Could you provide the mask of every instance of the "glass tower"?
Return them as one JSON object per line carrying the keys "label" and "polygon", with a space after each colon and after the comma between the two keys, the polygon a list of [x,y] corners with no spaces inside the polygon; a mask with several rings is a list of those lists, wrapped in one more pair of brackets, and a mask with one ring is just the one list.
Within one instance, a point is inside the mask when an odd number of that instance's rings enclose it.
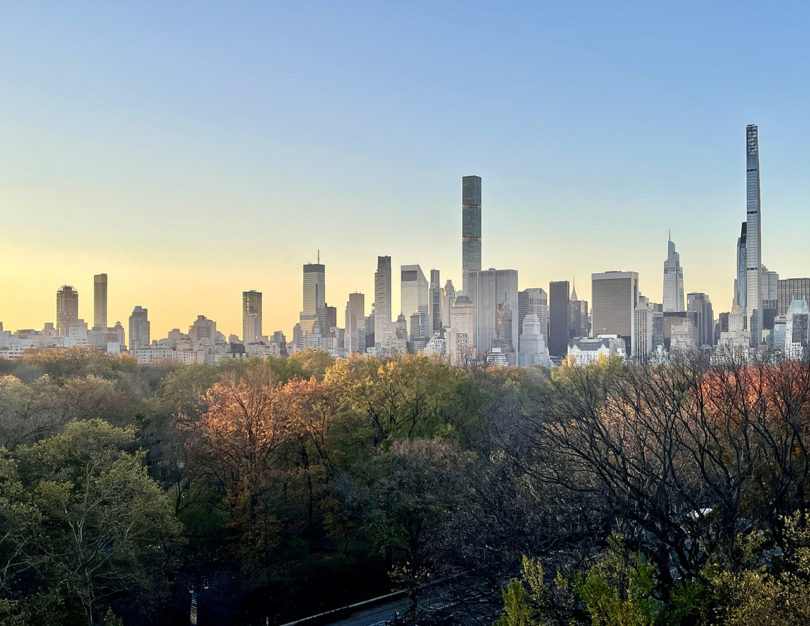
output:
{"label": "glass tower", "polygon": [[107,274],[102,274],[94,275],[94,329],[101,329],[106,330],[108,325],[107,322]]}
{"label": "glass tower", "polygon": [[684,293],[683,270],[680,264],[679,254],[676,251],[675,245],[670,236],[668,240],[668,255],[664,265],[663,292],[663,312],[678,312],[686,310],[684,304]]}
{"label": "glass tower", "polygon": [[748,320],[752,346],[758,346],[761,340],[762,295],[760,286],[761,244],[760,182],[759,169],[758,130],[756,125],[747,125],[746,130],[746,203],[747,212],[746,245],[746,298],[745,315]]}
{"label": "glass tower", "polygon": [[252,290],[243,292],[243,335],[242,339],[245,344],[259,342],[262,335],[262,293],[257,291]]}
{"label": "glass tower", "polygon": [[468,294],[468,273],[481,270],[481,177],[472,175],[462,177],[462,290],[464,294]]}

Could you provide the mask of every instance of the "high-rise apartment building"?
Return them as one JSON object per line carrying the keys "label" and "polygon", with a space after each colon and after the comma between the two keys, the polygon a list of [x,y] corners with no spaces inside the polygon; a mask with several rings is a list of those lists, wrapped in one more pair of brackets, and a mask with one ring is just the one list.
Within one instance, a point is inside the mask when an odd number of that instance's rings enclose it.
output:
{"label": "high-rise apartment building", "polygon": [[692,323],[695,330],[696,347],[709,346],[714,345],[714,325],[713,310],[711,302],[707,294],[698,292],[696,293],[689,293],[687,296],[687,317]]}
{"label": "high-rise apartment building", "polygon": [[79,322],[78,311],[78,293],[71,285],[64,285],[58,289],[56,296],[57,335],[66,337],[68,336],[70,327]]}
{"label": "high-rise apartment building", "polygon": [[640,294],[634,313],[634,339],[635,343],[632,347],[632,353],[635,360],[642,363],[647,362],[649,355],[653,352],[654,318],[655,311],[648,298]]}
{"label": "high-rise apartment building", "polygon": [[348,354],[356,352],[364,353],[366,348],[365,305],[365,298],[364,293],[354,292],[349,294],[349,299],[347,303],[345,315],[345,325],[344,346]]}
{"label": "high-rise apartment building", "polygon": [[106,330],[108,326],[107,319],[107,273],[94,275],[94,330]]}
{"label": "high-rise apartment building", "polygon": [[391,273],[392,269],[390,256],[378,256],[377,269],[374,276],[375,291],[374,312],[374,328],[375,344],[379,344],[383,342],[389,332],[391,325],[392,295]]}
{"label": "high-rise apartment building", "polygon": [[668,255],[664,264],[663,285],[663,308],[664,312],[676,312],[685,310],[684,301],[684,293],[683,270],[680,264],[679,253],[676,252],[675,245],[670,236],[668,240]]}
{"label": "high-rise apartment building", "polygon": [[136,306],[129,318],[129,348],[130,352],[141,349],[150,347],[150,323],[148,320],[148,309],[144,308],[140,306]]}
{"label": "high-rise apartment building", "polygon": [[481,177],[472,175],[462,177],[462,292],[468,295],[468,273],[481,271]]}
{"label": "high-rise apartment building", "polygon": [[639,292],[638,277],[637,272],[613,271],[592,274],[592,332],[593,336],[604,335],[616,335],[625,341],[626,348],[630,355],[634,342],[634,311],[638,301]]}
{"label": "high-rise apartment building", "polygon": [[475,347],[481,359],[491,350],[499,347],[506,356],[510,364],[515,365],[519,337],[518,320],[518,270],[502,270],[490,269],[477,272],[470,272],[468,276],[469,297],[475,307]]}
{"label": "high-rise apartment building", "polygon": [[746,246],[746,301],[745,314],[748,319],[752,346],[757,346],[761,341],[762,319],[762,299],[760,266],[762,265],[761,252],[761,212],[758,137],[758,130],[756,125],[747,125],[746,130],[746,207],[747,211]]}
{"label": "high-rise apartment building", "polygon": [[199,342],[204,341],[212,343],[216,340],[216,322],[203,315],[198,315],[196,319],[190,327],[189,335],[194,346],[196,347]]}
{"label": "high-rise apartment building", "polygon": [[810,305],[810,278],[791,278],[787,279],[782,279],[778,280],[777,291],[778,315],[785,315],[793,300],[803,300]]}
{"label": "high-rise apartment building", "polygon": [[419,265],[401,265],[401,312],[405,317],[408,336],[412,336],[410,319],[413,314],[419,314],[424,307],[426,311],[429,304],[429,285]]}
{"label": "high-rise apartment building", "polygon": [[475,308],[470,298],[464,295],[454,297],[450,307],[449,319],[450,323],[447,334],[447,349],[450,362],[455,365],[464,365],[475,358]]}
{"label": "high-rise apartment building", "polygon": [[260,341],[262,336],[262,293],[254,290],[242,292],[242,306],[243,328],[242,341],[246,344],[254,343]]}
{"label": "high-rise apartment building", "polygon": [[570,287],[568,281],[550,281],[549,286],[549,335],[548,348],[551,355],[557,357],[565,357],[567,352],[569,337],[569,315]]}

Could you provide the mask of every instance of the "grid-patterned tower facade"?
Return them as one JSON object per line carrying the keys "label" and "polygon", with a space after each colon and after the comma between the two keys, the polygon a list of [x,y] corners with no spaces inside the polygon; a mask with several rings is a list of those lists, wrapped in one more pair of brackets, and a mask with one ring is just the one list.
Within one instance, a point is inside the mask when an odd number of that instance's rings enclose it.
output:
{"label": "grid-patterned tower facade", "polygon": [[67,336],[69,331],[70,326],[78,321],[78,293],[71,285],[63,285],[57,292],[57,333],[61,336]]}
{"label": "grid-patterned tower facade", "polygon": [[375,293],[374,294],[374,325],[375,343],[382,343],[387,332],[391,324],[392,296],[392,282],[391,275],[392,269],[390,256],[378,256],[377,269],[374,276]]}
{"label": "grid-patterned tower facade", "polygon": [[756,125],[747,125],[746,130],[746,219],[747,223],[746,234],[746,301],[745,314],[748,319],[752,345],[759,345],[761,338],[762,295],[760,285],[761,247],[761,219],[758,130]]}
{"label": "grid-patterned tower facade", "polygon": [[94,275],[94,329],[99,330],[106,330],[108,326],[107,321],[107,273]]}
{"label": "grid-patterned tower facade", "polygon": [[254,290],[244,291],[242,296],[243,322],[243,342],[246,344],[260,341],[262,334],[262,293]]}
{"label": "grid-patterned tower facade", "polygon": [[462,290],[464,294],[468,294],[468,273],[481,270],[481,177],[472,175],[462,177]]}

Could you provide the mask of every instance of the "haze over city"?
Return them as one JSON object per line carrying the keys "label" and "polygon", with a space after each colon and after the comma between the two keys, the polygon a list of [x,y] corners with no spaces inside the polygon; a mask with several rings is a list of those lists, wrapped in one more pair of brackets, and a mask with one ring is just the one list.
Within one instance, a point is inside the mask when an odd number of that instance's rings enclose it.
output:
{"label": "haze over city", "polygon": [[[149,307],[153,338],[206,314],[224,333],[241,332],[241,292],[254,288],[264,293],[264,331],[283,330],[289,337],[301,307],[301,265],[321,255],[327,274],[327,300],[341,311],[349,291],[363,291],[370,308],[377,255],[391,255],[393,266],[418,263],[461,285],[461,175],[482,176],[482,267],[517,268],[520,287],[547,287],[550,280],[574,280],[580,297],[590,301],[591,273],[612,270],[637,271],[641,292],[660,303],[668,230],[678,245],[686,291],[706,292],[718,311],[730,310],[740,221],[745,217],[744,126],[758,124],[762,188],[762,262],[783,277],[806,276],[810,260],[809,165],[810,56],[806,39],[807,5],[785,3],[778,15],[754,3],[653,7],[646,4],[488,7],[386,6],[358,3],[290,9],[256,4],[233,10],[220,5],[87,7],[55,4],[46,12],[23,4],[6,4],[0,31],[4,96],[0,104],[0,212],[0,246],[7,261],[0,266],[0,319],[9,330],[55,321],[54,294],[61,284],[72,284],[80,293],[80,317],[92,319],[93,274],[109,275],[109,320],[125,323],[135,304]],[[395,279],[392,310],[398,313],[399,289]]]}

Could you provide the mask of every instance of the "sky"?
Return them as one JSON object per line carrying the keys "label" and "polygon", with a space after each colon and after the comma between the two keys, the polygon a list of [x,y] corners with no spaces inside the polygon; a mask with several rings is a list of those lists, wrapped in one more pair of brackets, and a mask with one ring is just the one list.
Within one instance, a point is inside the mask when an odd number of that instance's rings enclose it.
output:
{"label": "sky", "polygon": [[290,332],[302,307],[302,265],[319,257],[326,266],[326,300],[337,307],[340,325],[349,291],[363,291],[370,312],[377,255],[392,256],[396,312],[399,265],[417,263],[461,284],[461,176],[482,176],[482,265],[519,270],[520,288],[545,287],[550,280],[574,280],[579,297],[589,299],[591,272],[637,270],[642,293],[660,303],[668,230],[680,251],[686,291],[708,292],[716,313],[730,309],[739,223],[745,219],[745,124],[759,124],[764,264],[784,277],[810,277],[810,4],[806,2],[480,2],[243,2],[35,3],[0,1],[0,320],[8,331],[55,321],[55,292],[65,283],[79,290],[80,315],[92,325],[92,274],[109,274],[109,321],[126,323],[135,304],[149,308],[153,339],[189,325],[201,313],[216,321],[221,332],[241,334],[241,291],[263,291],[264,333]]}

